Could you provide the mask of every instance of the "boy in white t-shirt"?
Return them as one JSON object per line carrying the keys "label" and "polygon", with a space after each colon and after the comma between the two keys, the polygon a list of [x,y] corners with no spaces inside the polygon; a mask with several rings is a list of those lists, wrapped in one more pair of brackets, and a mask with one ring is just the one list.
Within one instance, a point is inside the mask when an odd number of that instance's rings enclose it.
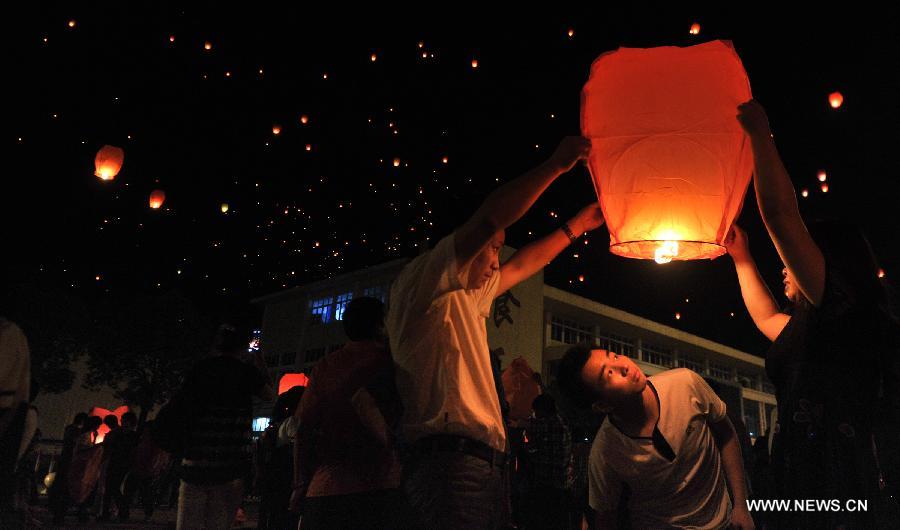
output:
{"label": "boy in white t-shirt", "polygon": [[619,518],[618,507],[625,506],[631,528],[685,528],[708,529],[730,528],[753,529],[754,524],[747,507],[743,465],[737,436],[725,413],[725,405],[699,375],[688,369],[673,369],[648,378],[630,358],[587,346],[575,346],[564,355],[558,370],[559,387],[568,397],[579,404],[590,405],[607,415],[593,443],[589,463],[589,504],[596,512],[596,529],[616,528]]}

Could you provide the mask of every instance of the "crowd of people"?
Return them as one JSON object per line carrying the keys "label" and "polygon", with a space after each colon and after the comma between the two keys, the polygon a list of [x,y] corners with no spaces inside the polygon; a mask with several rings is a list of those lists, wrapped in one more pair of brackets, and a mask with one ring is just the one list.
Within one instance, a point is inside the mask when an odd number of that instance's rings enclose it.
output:
{"label": "crowd of people", "polygon": [[[579,237],[605,224],[599,204],[590,204],[556,230],[522,248],[501,264],[506,229],[520,219],[551,184],[590,154],[590,140],[567,137],[546,162],[492,192],[468,221],[405,266],[392,285],[388,308],[377,298],[353,298],[342,315],[347,344],[318,361],[307,384],[276,397],[261,353],[253,365],[240,361],[247,344],[232,326],[219,328],[211,355],[191,369],[180,392],[139,432],[133,414],[103,418],[79,415],[67,429],[50,503],[58,521],[73,510],[83,519],[91,505],[99,505],[98,518],[128,520],[136,491],[151,511],[168,477],[177,477],[178,529],[227,529],[233,524],[248,490],[260,495],[259,528],[425,528],[430,529],[567,528],[891,528],[900,518],[897,493],[900,401],[898,320],[877,277],[875,260],[860,232],[844,224],[807,224],[800,216],[791,181],[777,153],[763,108],[753,100],[737,108],[737,118],[750,140],[755,160],[754,185],[760,215],[782,260],[787,310],[780,308],[756,269],[744,231],[735,224],[726,242],[747,308],[759,330],[773,342],[765,363],[779,403],[777,425],[751,445],[743,424],[702,376],[683,367],[647,376],[632,358],[589,345],[574,346],[560,360],[554,389],[539,388],[528,418],[510,419],[498,367],[489,349],[485,321],[494,298],[536,273]],[[752,499],[868,501],[867,511],[750,510]],[[12,365],[1,374],[4,402],[4,456],[7,444],[6,417],[19,417],[20,390],[11,390],[22,369]],[[254,397],[275,403],[271,425],[254,441],[251,426]],[[562,403],[595,413],[593,419],[562,413]],[[111,429],[101,445],[93,442],[101,421]]]}

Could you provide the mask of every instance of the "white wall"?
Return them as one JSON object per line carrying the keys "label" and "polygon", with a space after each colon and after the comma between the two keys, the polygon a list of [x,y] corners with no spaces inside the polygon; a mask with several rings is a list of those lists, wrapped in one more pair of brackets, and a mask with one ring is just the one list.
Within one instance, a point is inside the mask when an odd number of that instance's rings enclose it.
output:
{"label": "white wall", "polygon": [[104,388],[98,391],[92,391],[82,388],[82,384],[87,371],[86,359],[82,357],[79,361],[73,362],[72,367],[76,374],[72,387],[69,391],[59,394],[52,394],[40,393],[33,405],[38,408],[39,416],[39,428],[44,439],[62,439],[65,426],[71,422],[75,414],[82,412],[89,413],[91,408],[97,406],[112,410],[124,404],[114,398],[112,389]]}
{"label": "white wall", "polygon": [[[486,324],[489,346],[493,349],[503,347],[505,354],[501,359],[503,369],[507,367],[516,357],[523,357],[535,372],[543,372],[543,279],[543,270],[510,289],[512,294],[519,303],[518,307],[510,300],[505,304],[509,311],[509,317],[514,322],[502,321],[497,326],[497,301],[492,305],[491,312]],[[515,249],[504,247],[501,252],[501,261],[508,259]]]}

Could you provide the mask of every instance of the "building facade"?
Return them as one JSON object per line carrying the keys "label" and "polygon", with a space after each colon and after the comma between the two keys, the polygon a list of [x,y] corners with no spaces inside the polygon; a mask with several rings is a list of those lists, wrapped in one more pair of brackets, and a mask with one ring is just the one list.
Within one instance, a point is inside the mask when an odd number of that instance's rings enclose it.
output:
{"label": "building facade", "polygon": [[[775,404],[774,388],[766,377],[762,358],[597,302],[545,284],[541,271],[495,299],[487,324],[489,345],[494,350],[500,349],[503,368],[518,356],[524,358],[535,372],[541,373],[545,385],[553,386],[555,367],[567,349],[575,344],[588,343],[631,357],[646,374],[651,375],[672,368],[682,367],[692,369],[717,385],[729,407],[738,407],[752,439],[767,431]],[[345,306],[354,297],[373,296],[389,304],[390,284],[408,260],[398,260],[279,292],[253,300],[265,309],[260,344],[275,381],[284,373],[300,371],[308,374],[315,362],[327,353],[340,347],[346,340],[340,324]],[[514,249],[503,249],[503,257],[509,256]]]}

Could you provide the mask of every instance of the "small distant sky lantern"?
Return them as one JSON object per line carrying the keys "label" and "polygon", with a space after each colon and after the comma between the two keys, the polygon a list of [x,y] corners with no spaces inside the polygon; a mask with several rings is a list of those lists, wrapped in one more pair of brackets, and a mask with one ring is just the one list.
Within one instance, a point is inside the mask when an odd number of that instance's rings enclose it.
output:
{"label": "small distant sky lantern", "polygon": [[272,134],[277,136],[278,134],[279,136],[282,130],[280,126],[280,125],[275,124],[277,125],[273,125],[272,130]]}
{"label": "small distant sky lantern", "polygon": [[805,188],[801,190],[801,195],[803,198],[807,198],[809,195],[809,190]]}
{"label": "small distant sky lantern", "polygon": [[210,41],[206,41],[204,44],[204,50],[209,51],[212,49],[212,44]]}
{"label": "small distant sky lantern", "polygon": [[[120,425],[121,425],[122,416],[129,411],[128,406],[124,405],[111,411],[101,407],[94,407],[90,410],[89,415],[99,417],[102,421],[107,415],[112,415],[116,416]],[[102,423],[97,432],[97,435],[94,441],[95,444],[102,443],[106,434],[110,431],[109,427]]]}
{"label": "small distant sky lantern", "polygon": [[700,31],[701,28],[699,23],[693,23],[691,26],[689,31],[691,35],[697,35],[701,32]]}
{"label": "small distant sky lantern", "polygon": [[297,386],[307,387],[309,383],[308,377],[303,373],[285,373],[280,379],[278,387],[278,396]]}
{"label": "small distant sky lantern", "polygon": [[393,166],[395,167],[399,167],[401,163],[401,161],[399,158],[395,158],[393,161]]}
{"label": "small distant sky lantern", "polygon": [[164,191],[158,189],[151,192],[149,199],[149,204],[150,208],[155,209],[159,209],[165,201],[166,196]]}
{"label": "small distant sky lantern", "polygon": [[829,190],[829,185],[826,183],[822,183],[821,186],[821,190],[823,193],[827,193]]}
{"label": "small distant sky lantern", "polygon": [[478,66],[479,64],[477,59],[473,59],[471,62],[471,67],[474,69],[478,68]]}
{"label": "small distant sky lantern", "polygon": [[221,213],[225,214],[226,213],[229,211],[229,204],[227,203],[223,203],[220,205],[220,209]]}
{"label": "small distant sky lantern", "polygon": [[825,171],[819,171],[817,177],[820,182],[825,182],[827,179],[827,175]]}
{"label": "small distant sky lantern", "polygon": [[878,278],[884,278],[885,276],[886,275],[884,270],[883,269],[879,269],[877,275]]}
{"label": "small distant sky lantern", "polygon": [[302,125],[303,124],[308,124],[309,120],[309,117],[306,115],[302,115],[300,119]]}
{"label": "small distant sky lantern", "polygon": [[114,179],[120,171],[124,161],[124,152],[122,148],[108,145],[104,145],[98,152],[95,157],[95,175],[104,181],[110,181]]}
{"label": "small distant sky lantern", "polygon": [[844,98],[840,92],[833,92],[828,96],[829,102],[831,107],[835,109],[839,108],[843,104]]}
{"label": "small distant sky lantern", "polygon": [[752,152],[735,116],[737,105],[752,98],[748,79],[738,55],[729,41],[714,41],[690,47],[624,48],[601,55],[593,63],[590,77],[583,90],[581,114],[582,134],[591,140],[592,148],[588,164],[610,234],[610,251],[620,256],[639,259],[655,259],[659,264],[675,260],[713,259],[725,253],[724,240],[743,203],[752,172]]}

